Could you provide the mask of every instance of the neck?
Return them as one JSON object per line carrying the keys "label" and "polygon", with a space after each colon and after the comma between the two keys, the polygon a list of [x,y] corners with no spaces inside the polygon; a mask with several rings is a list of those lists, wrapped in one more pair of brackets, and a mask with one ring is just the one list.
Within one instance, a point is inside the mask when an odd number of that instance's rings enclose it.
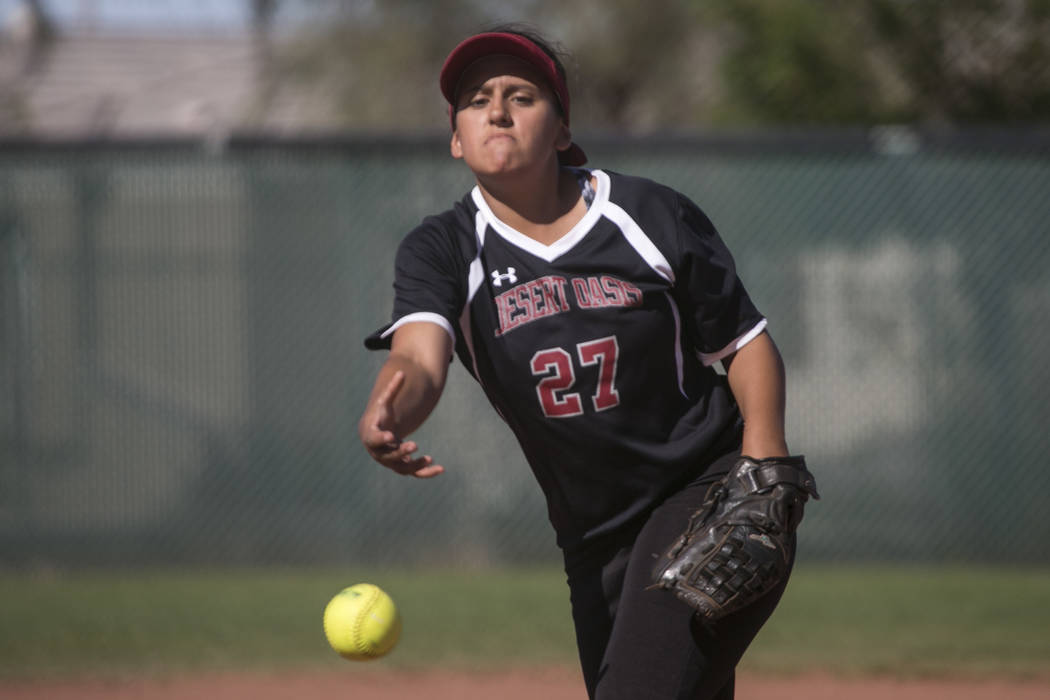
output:
{"label": "neck", "polygon": [[545,244],[549,244],[561,237],[581,218],[585,209],[574,173],[561,168],[555,161],[553,173],[544,172],[543,176],[532,178],[503,178],[477,176],[477,182],[482,194],[493,213],[502,221],[513,228]]}

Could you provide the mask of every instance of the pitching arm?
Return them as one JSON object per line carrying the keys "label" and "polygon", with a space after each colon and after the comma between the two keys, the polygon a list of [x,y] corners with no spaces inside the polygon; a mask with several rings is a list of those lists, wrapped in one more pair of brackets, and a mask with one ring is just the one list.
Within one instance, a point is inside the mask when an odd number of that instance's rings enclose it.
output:
{"label": "pitching arm", "polygon": [[400,474],[426,478],[436,476],[444,471],[444,467],[435,463],[430,455],[414,456],[419,447],[414,441],[403,440],[426,420],[436,406],[445,386],[452,349],[451,339],[441,326],[427,322],[407,323],[395,331],[389,355],[379,372],[372,392],[358,426],[360,439],[369,455],[380,464]]}

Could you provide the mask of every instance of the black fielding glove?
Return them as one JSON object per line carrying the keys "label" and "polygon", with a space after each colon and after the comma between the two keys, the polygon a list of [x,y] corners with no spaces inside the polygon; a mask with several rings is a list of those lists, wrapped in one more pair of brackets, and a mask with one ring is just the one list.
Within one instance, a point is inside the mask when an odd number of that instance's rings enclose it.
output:
{"label": "black fielding glove", "polygon": [[711,486],[703,504],[693,515],[686,530],[661,556],[653,572],[654,587],[673,591],[677,597],[695,609],[705,620],[712,622],[743,608],[770,591],[786,576],[794,553],[796,529],[803,518],[804,506],[810,496],[819,500],[814,477],[807,469],[803,456],[758,459],[742,456],[726,476]]}

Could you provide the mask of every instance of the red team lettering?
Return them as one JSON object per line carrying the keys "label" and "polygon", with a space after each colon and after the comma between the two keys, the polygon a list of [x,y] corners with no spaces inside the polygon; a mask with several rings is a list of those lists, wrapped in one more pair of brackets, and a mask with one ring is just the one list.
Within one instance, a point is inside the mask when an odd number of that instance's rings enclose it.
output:
{"label": "red team lettering", "polygon": [[518,285],[495,297],[499,320],[498,337],[529,322],[570,310],[567,291],[571,287],[577,307],[581,309],[595,309],[613,307],[628,307],[639,306],[642,301],[642,291],[634,285],[610,276],[604,275],[599,277],[591,276],[571,279],[571,286],[565,278],[558,276],[547,276]]}
{"label": "red team lettering", "polygon": [[606,275],[600,277],[573,278],[572,284],[578,307],[582,309],[587,309],[611,307],[631,307],[640,305],[642,300],[642,294],[640,289],[629,283]]}
{"label": "red team lettering", "polygon": [[558,276],[546,276],[517,286],[495,297],[499,318],[498,336],[534,320],[569,310],[566,292],[566,280]]}

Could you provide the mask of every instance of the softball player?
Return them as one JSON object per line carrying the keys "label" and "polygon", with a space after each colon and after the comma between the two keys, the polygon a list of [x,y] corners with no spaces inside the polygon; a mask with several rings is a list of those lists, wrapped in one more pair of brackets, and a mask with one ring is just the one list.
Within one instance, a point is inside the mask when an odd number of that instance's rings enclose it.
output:
{"label": "softball player", "polygon": [[407,437],[429,416],[442,392],[451,358],[458,357],[516,436],[543,492],[565,563],[583,673],[589,696],[602,699],[733,698],[734,667],[779,600],[783,585],[754,604],[713,624],[703,624],[674,595],[650,588],[653,560],[682,530],[712,481],[724,474],[741,452],[757,458],[789,455],[784,435],[784,374],[779,353],[735,271],[731,255],[703,211],[682,194],[648,180],[584,166],[587,157],[572,140],[565,73],[558,57],[541,38],[511,27],[470,37],[450,52],[439,80],[452,120],[451,154],[472,169],[477,185],[448,211],[427,218],[403,240],[397,252],[393,321],[366,339],[368,349],[390,349],[359,425],[360,438],[373,459],[401,474],[433,478],[444,469]]}

